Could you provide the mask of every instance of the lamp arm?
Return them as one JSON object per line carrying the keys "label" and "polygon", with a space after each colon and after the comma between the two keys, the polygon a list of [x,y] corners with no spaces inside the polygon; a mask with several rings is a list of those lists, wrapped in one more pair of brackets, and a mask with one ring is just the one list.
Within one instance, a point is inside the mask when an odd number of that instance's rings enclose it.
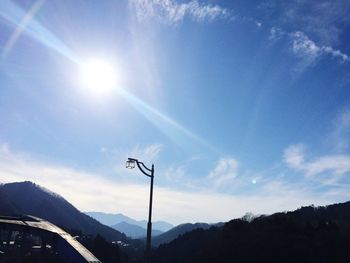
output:
{"label": "lamp arm", "polygon": [[[140,171],[144,174],[149,177],[153,177],[152,176],[152,170],[146,167],[143,163],[143,162],[136,161],[136,163]],[[151,172],[151,175],[144,171],[146,170],[150,172]]]}

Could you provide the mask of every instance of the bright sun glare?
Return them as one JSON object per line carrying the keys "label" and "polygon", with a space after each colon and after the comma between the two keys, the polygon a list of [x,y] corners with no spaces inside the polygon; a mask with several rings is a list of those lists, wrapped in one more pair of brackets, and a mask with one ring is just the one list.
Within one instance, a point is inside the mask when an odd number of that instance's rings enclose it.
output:
{"label": "bright sun glare", "polygon": [[117,71],[115,65],[107,61],[101,60],[91,60],[87,62],[80,65],[80,75],[81,81],[83,86],[88,89],[93,93],[98,94],[102,94],[112,90],[117,87],[118,76]]}

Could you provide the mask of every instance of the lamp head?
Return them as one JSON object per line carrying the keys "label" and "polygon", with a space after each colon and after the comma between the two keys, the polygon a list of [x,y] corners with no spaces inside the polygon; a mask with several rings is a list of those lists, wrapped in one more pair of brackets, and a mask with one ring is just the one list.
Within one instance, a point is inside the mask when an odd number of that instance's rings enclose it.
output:
{"label": "lamp head", "polygon": [[135,168],[135,160],[128,159],[126,162],[126,168],[131,169]]}

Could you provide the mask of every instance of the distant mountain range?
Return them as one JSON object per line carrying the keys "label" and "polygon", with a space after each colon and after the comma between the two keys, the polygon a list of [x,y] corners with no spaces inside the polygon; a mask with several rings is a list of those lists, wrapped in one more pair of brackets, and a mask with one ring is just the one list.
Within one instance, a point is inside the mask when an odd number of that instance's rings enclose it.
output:
{"label": "distant mountain range", "polygon": [[[147,234],[147,230],[144,228],[137,225],[131,224],[124,222],[120,222],[120,223],[110,226],[113,228],[125,234],[129,237],[136,239],[140,239],[145,238]],[[152,237],[158,236],[159,235],[163,233],[164,232],[154,229],[152,229]]]}
{"label": "distant mountain range", "polygon": [[[134,238],[142,238],[146,237],[147,233],[147,220],[136,220],[122,214],[114,214],[99,212],[84,212],[88,215],[94,218],[103,224],[110,226],[115,229],[125,234],[129,237]],[[152,223],[152,236],[157,236],[170,229],[173,228],[173,225],[164,221],[156,221]]]}
{"label": "distant mountain range", "polygon": [[81,230],[85,235],[95,235],[99,234],[107,240],[110,241],[127,240],[127,236],[110,227],[104,225],[86,214],[82,213],[62,197],[54,193],[31,182],[19,182],[19,183],[0,184],[0,215],[22,215],[24,214],[36,216],[47,220],[69,232]]}
{"label": "distant mountain range", "polygon": [[[102,223],[109,225],[113,228],[123,233],[129,237],[134,238],[141,239],[146,237],[147,233],[147,224],[145,220],[139,221],[133,219],[122,214],[111,214],[99,212],[86,212],[86,214],[96,219]],[[173,225],[163,221],[157,221],[152,224],[152,246],[157,247],[162,244],[168,243],[175,239],[179,236],[187,232],[191,231],[195,229],[209,229],[212,225],[205,223],[198,223],[190,224],[192,223],[181,224],[177,226],[173,227]],[[219,223],[214,226],[222,226],[224,223]],[[157,229],[157,227],[165,230],[164,232]],[[113,222],[118,222],[115,224],[110,224]]]}
{"label": "distant mountain range", "polygon": [[[116,214],[99,212],[86,212],[84,213],[94,218],[103,224],[110,226],[118,224],[122,222],[126,222],[126,223],[134,225],[139,226],[145,229],[147,228],[147,221],[145,220],[136,220],[124,215],[120,213]],[[152,228],[164,232],[169,230],[175,226],[165,221],[154,221],[156,222],[152,222]]]}

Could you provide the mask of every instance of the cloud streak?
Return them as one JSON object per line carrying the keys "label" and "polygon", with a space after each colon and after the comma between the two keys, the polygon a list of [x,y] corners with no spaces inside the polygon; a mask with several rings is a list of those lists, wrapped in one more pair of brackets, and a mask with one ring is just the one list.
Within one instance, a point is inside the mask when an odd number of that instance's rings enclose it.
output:
{"label": "cloud streak", "polygon": [[[301,144],[292,145],[285,149],[284,154],[284,160],[287,165],[291,168],[304,173],[307,178],[318,179],[317,176],[323,183],[327,184],[336,183],[340,181],[346,174],[350,172],[350,155],[328,155],[317,157],[309,161],[306,161],[305,152],[305,146]],[[321,175],[326,173],[329,174],[325,177]]]}
{"label": "cloud streak", "polygon": [[323,45],[328,45],[332,46],[337,45],[341,42],[341,37],[346,35],[346,26],[349,21],[349,15],[350,7],[347,0],[329,0],[307,1],[303,0],[299,1],[285,1],[271,0],[265,1],[258,8],[266,14],[275,24],[279,24],[280,27],[288,28],[292,31],[301,30],[313,36]]}
{"label": "cloud streak", "polygon": [[276,41],[280,39],[285,33],[285,32],[278,27],[273,27],[270,29],[270,33],[268,39],[271,41]]}
{"label": "cloud streak", "polygon": [[238,166],[238,162],[234,159],[230,158],[223,158],[218,161],[218,162],[214,170],[210,172],[210,173],[207,178],[210,182],[212,182],[216,189],[217,188],[222,187],[222,186],[231,182],[237,175]]}
{"label": "cloud streak", "polygon": [[137,146],[132,149],[128,154],[128,156],[134,158],[142,160],[146,163],[150,163],[158,158],[158,157],[162,150],[163,146],[164,145],[158,144],[154,144],[144,147]]}
{"label": "cloud streak", "polygon": [[331,135],[331,140],[335,143],[335,147],[338,151],[342,151],[348,149],[350,145],[350,142],[348,134],[350,134],[350,109],[348,109],[340,113],[339,116],[335,119],[334,124],[334,130]]}
{"label": "cloud streak", "polygon": [[306,56],[313,61],[314,60],[319,57],[323,55],[329,55],[334,58],[337,59],[342,62],[349,62],[350,60],[349,56],[346,54],[341,52],[341,51],[330,46],[322,46],[318,45],[312,40],[304,33],[301,31],[297,31],[290,34],[291,39],[292,43],[292,51],[297,55],[301,57],[305,57]]}
{"label": "cloud streak", "polygon": [[[122,183],[115,179],[107,179],[101,175],[52,164],[46,164],[19,153],[12,152],[5,144],[0,149],[0,183],[30,180],[62,196],[82,211],[120,212],[141,220],[146,217],[148,209],[149,184]],[[260,190],[253,194],[245,195],[235,195],[223,194],[204,189],[191,192],[157,186],[157,177],[154,192],[154,219],[166,220],[175,224],[186,222],[204,221],[209,222],[225,221],[242,216],[248,212],[256,214],[266,214],[288,209],[294,209],[306,204],[324,205],[330,202],[329,198],[315,195],[299,188],[292,188],[281,182],[271,182],[262,186]],[[221,160],[213,173],[213,177],[226,171],[235,171],[237,166],[235,160]],[[339,197],[336,192],[332,194],[333,199]]]}
{"label": "cloud streak", "polygon": [[341,63],[346,63],[350,62],[350,56],[344,53],[340,50],[332,47],[333,46],[321,45],[310,38],[307,34],[302,31],[297,31],[289,32],[285,31],[279,27],[274,26],[270,28],[268,39],[271,43],[275,43],[282,39],[288,39],[288,44],[293,54],[300,59],[297,71],[302,71],[306,68],[310,66],[315,65],[317,61],[321,58],[325,56],[331,57]]}
{"label": "cloud streak", "polygon": [[220,18],[226,18],[230,17],[230,13],[227,9],[223,8],[218,5],[208,5],[202,4],[196,0],[192,0],[186,3],[178,3],[172,0],[130,0],[130,5],[135,9],[136,16],[139,21],[144,21],[152,18],[165,23],[172,24],[177,24],[183,21],[187,16],[198,22],[210,22]]}
{"label": "cloud streak", "polygon": [[26,12],[16,4],[12,1],[8,0],[2,0],[0,3],[0,18],[6,20],[13,28],[14,26],[14,31],[8,40],[4,49],[2,55],[5,58],[11,50],[17,40],[22,34],[26,34],[45,46],[46,47],[51,49],[68,58],[74,62],[79,64],[80,60],[75,53],[60,39],[53,33],[45,27],[38,21],[34,17],[35,13],[37,13],[40,8],[44,3],[44,0],[39,0],[32,6],[28,12]]}

